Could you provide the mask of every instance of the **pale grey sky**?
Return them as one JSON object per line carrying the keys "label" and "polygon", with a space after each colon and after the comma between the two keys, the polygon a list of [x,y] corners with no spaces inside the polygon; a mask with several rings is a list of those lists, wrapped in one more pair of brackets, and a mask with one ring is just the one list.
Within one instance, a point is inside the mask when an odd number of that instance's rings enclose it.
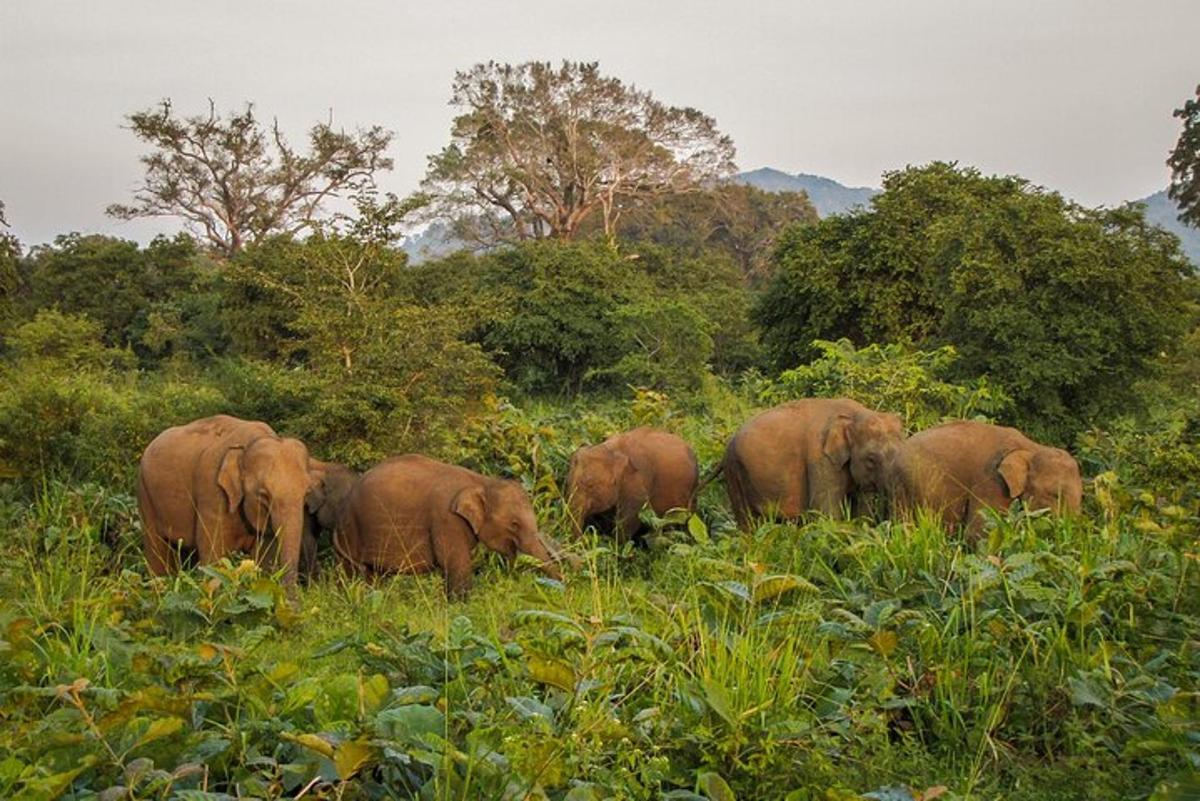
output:
{"label": "pale grey sky", "polygon": [[604,71],[650,90],[667,102],[701,108],[735,139],[741,170],[765,166],[821,174],[852,185],[878,185],[881,172],[935,159],[957,160],[989,172],[1018,173],[1092,206],[1139,198],[1166,186],[1165,158],[1180,129],[1171,114],[1200,84],[1200,1],[1110,2],[1103,0],[880,0],[876,2],[649,0],[427,2],[192,0],[0,0],[0,193],[14,231],[28,245],[71,230],[100,231],[137,239],[179,227],[170,222],[122,223],[104,217],[106,204],[127,199],[140,176],[139,143],[121,127],[124,115],[170,96],[181,111],[201,112],[209,96],[226,111],[250,99],[295,135],[330,112],[345,127],[378,123],[394,130],[395,171],[383,178],[384,188],[403,194],[417,186],[428,156],[446,143],[452,111],[447,104],[453,72],[480,61],[599,60]]}

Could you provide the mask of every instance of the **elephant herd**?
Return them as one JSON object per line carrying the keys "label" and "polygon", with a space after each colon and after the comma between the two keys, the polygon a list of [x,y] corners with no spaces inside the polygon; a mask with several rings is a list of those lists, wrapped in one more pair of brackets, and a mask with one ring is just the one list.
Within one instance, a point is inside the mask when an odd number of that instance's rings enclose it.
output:
{"label": "elephant herd", "polygon": [[[172,573],[190,560],[207,564],[239,551],[251,554],[260,564],[282,570],[287,585],[316,570],[318,535],[327,532],[342,568],[360,575],[441,571],[449,597],[462,597],[471,587],[473,549],[477,542],[509,559],[525,553],[539,561],[547,575],[561,579],[562,547],[539,529],[532,501],[521,485],[419,455],[393,456],[360,475],[343,466],[314,458],[300,440],[278,436],[266,423],[219,415],[165,430],[146,447],[139,464],[138,499],[146,558],[152,574]],[[641,533],[641,512],[648,507],[660,516],[673,509],[693,510],[699,490],[722,474],[734,515],[743,528],[762,515],[794,520],[811,510],[840,518],[866,493],[883,493],[890,501],[893,516],[906,519],[923,509],[973,539],[983,530],[983,508],[1003,510],[1019,498],[1026,507],[1076,513],[1081,505],[1082,483],[1077,462],[1065,451],[1036,443],[1017,430],[968,420],[946,423],[907,437],[899,418],[846,399],[809,399],[786,403],[751,417],[728,442],[723,459],[702,483],[692,447],[676,435],[646,426],[622,433],[572,454],[564,495],[574,534],[593,524],[623,542]]]}

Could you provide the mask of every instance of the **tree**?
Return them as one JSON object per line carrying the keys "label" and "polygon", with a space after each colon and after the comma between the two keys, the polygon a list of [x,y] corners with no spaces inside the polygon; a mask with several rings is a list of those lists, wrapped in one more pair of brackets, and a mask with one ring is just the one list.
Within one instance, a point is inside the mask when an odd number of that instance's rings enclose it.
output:
{"label": "tree", "polygon": [[1084,426],[1138,406],[1136,382],[1152,374],[1161,354],[1172,350],[1195,321],[1197,283],[1172,236],[1147,223],[1138,208],[1087,210],[1016,177],[985,177],[976,170],[936,163],[885,175],[884,192],[873,200],[871,208],[784,233],[777,252],[778,271],[754,311],[768,349],[778,366],[791,367],[815,357],[814,340],[848,339],[857,346],[909,341],[923,350],[952,344],[960,356],[953,369],[959,377],[986,376],[1015,401],[1011,422],[1063,442]]}
{"label": "tree", "polygon": [[194,240],[183,233],[173,238],[157,237],[148,247],[140,248],[136,242],[99,235],[70,234],[57,237],[53,246],[36,249],[27,267],[28,298],[34,309],[56,308],[68,314],[82,314],[98,324],[103,341],[109,346],[142,348],[150,317],[157,304],[178,303],[203,273]]}
{"label": "tree", "polygon": [[777,237],[788,226],[795,223],[812,224],[818,221],[816,209],[803,192],[769,192],[747,185],[723,182],[715,186],[688,193],[666,195],[655,202],[634,207],[622,217],[617,230],[620,238],[641,242],[646,241],[692,250],[710,248],[727,253],[735,262],[748,280],[756,282],[768,277],[773,265],[772,257]]}
{"label": "tree", "polygon": [[713,119],[694,109],[664,105],[647,92],[601,74],[596,63],[564,62],[558,69],[542,61],[513,65],[490,62],[456,74],[450,104],[464,111],[453,120],[450,144],[431,158],[424,186],[439,200],[439,212],[458,221],[459,235],[487,245],[498,241],[545,238],[573,239],[588,216],[600,213],[605,234],[613,237],[621,214],[626,208],[669,194],[690,191],[732,172],[735,149],[730,138],[720,133]]}
{"label": "tree", "polygon": [[147,171],[131,205],[112,204],[107,213],[121,219],[165,216],[182,218],[190,229],[222,257],[232,257],[246,245],[276,234],[296,234],[314,227],[327,200],[372,187],[376,172],[392,168],[392,160],[384,156],[393,134],[377,126],[351,133],[334,129],[330,123],[318,123],[308,131],[309,151],[301,154],[288,143],[276,121],[268,131],[256,119],[252,105],[223,119],[211,104],[207,115],[180,118],[168,99],[155,108],[131,114],[128,119],[135,136],[155,149],[141,159]]}
{"label": "tree", "polygon": [[1184,106],[1175,110],[1174,115],[1183,121],[1183,130],[1167,162],[1172,171],[1172,179],[1168,194],[1179,207],[1179,220],[1195,227],[1200,227],[1200,84],[1196,89],[1196,97],[1185,102]]}
{"label": "tree", "polygon": [[[0,332],[4,331],[17,318],[17,303],[22,283],[18,265],[22,255],[21,246],[16,237],[6,231],[0,230]],[[7,228],[8,224],[4,215],[5,209],[3,201],[0,201],[0,228]]]}
{"label": "tree", "polygon": [[[418,198],[401,201],[389,196],[383,203],[360,197],[357,215],[321,225],[316,233],[303,241],[280,237],[249,248],[229,267],[230,279],[258,288],[278,313],[271,313],[277,327],[271,334],[272,356],[287,361],[287,378],[298,384],[302,402],[287,417],[288,426],[324,452],[355,464],[367,464],[391,453],[418,448],[435,450],[448,442],[460,418],[493,389],[499,371],[479,347],[463,340],[474,319],[458,305],[424,303],[416,297],[413,272],[406,268],[406,254],[396,246],[396,227],[425,201]],[[261,307],[256,303],[246,309],[248,317]]]}

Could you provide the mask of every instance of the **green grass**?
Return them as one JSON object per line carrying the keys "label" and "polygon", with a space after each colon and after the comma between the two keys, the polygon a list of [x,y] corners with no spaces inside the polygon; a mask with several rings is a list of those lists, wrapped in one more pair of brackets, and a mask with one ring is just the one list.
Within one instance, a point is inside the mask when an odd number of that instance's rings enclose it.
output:
{"label": "green grass", "polygon": [[[0,552],[0,797],[140,799],[290,798],[583,799],[618,798],[799,799],[1021,799],[1188,798],[1200,759],[1200,568],[1196,513],[1123,489],[1110,479],[1084,519],[1059,521],[1015,511],[973,552],[927,520],[911,526],[815,520],[802,527],[764,523],[749,534],[731,529],[718,486],[710,489],[691,525],[658,534],[649,548],[615,551],[602,537],[571,545],[584,562],[562,586],[481,553],[470,599],[448,605],[438,576],[346,581],[329,568],[290,605],[280,585],[248,564],[229,564],[157,580],[147,578],[138,549],[137,515],[128,495],[94,486],[44,485],[27,505],[14,496],[0,507],[7,531]],[[566,538],[552,480],[570,438],[551,425],[494,429],[473,454],[481,465],[514,453],[550,533]]]}

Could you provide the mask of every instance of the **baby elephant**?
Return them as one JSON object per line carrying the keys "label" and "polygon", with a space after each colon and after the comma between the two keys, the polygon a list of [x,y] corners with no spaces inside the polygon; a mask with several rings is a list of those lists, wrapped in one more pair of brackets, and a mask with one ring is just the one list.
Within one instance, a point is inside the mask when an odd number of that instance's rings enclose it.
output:
{"label": "baby elephant", "polygon": [[472,579],[472,551],[477,541],[510,559],[523,552],[540,560],[547,575],[562,579],[549,546],[539,533],[535,513],[529,497],[517,482],[488,477],[416,454],[390,458],[366,472],[352,487],[333,542],[343,566],[361,573],[422,573],[437,569],[445,575],[447,596],[460,599],[470,590]]}
{"label": "baby elephant", "polygon": [[674,508],[693,510],[698,478],[697,459],[691,447],[678,436],[655,428],[642,427],[612,436],[600,444],[580,448],[571,457],[567,485],[567,497],[574,530],[578,537],[591,517],[613,515],[613,536],[622,543],[641,531],[640,511],[647,505],[659,516]]}
{"label": "baby elephant", "polygon": [[930,428],[908,439],[899,451],[892,483],[893,505],[900,516],[910,515],[917,506],[938,514],[949,531],[965,524],[967,537],[973,541],[981,535],[984,519],[981,510],[986,507],[1004,511],[1018,498],[1030,509],[1052,509],[1055,513],[1078,512],[1082,501],[1082,481],[1077,461],[1066,451],[1036,443],[1015,429],[971,421],[958,421]]}

